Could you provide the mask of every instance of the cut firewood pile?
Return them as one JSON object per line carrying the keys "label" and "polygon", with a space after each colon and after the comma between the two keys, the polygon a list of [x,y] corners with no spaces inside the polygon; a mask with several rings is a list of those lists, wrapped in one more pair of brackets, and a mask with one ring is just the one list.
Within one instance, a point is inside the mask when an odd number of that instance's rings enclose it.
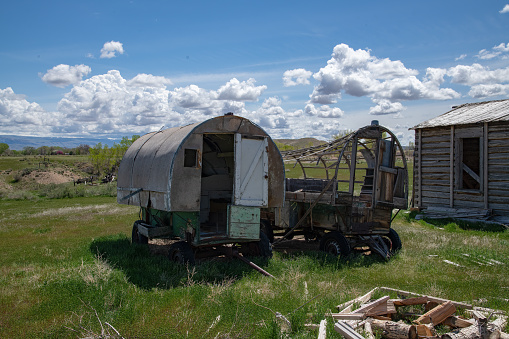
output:
{"label": "cut firewood pile", "polygon": [[[334,330],[348,339],[372,339],[381,337],[391,339],[407,339],[429,338],[452,339],[509,339],[509,335],[503,331],[507,325],[507,317],[503,312],[491,309],[473,306],[469,304],[385,287],[380,287],[372,290],[366,294],[337,306],[339,313],[326,313],[326,319],[334,319]],[[319,339],[326,338],[326,320],[322,320],[320,324],[308,324],[308,328],[319,328]],[[372,301],[372,296],[376,292],[385,292],[398,295],[398,299],[392,299],[388,294]]]}

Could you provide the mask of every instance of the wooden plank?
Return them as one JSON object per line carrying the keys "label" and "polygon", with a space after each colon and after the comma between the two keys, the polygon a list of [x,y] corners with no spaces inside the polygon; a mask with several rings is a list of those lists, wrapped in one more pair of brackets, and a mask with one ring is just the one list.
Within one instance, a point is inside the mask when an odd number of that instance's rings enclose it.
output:
{"label": "wooden plank", "polygon": [[366,318],[366,314],[362,313],[329,313],[325,315],[328,316],[329,316],[336,320],[362,320]]}
{"label": "wooden plank", "polygon": [[385,296],[362,306],[358,309],[354,310],[353,313],[365,313],[370,310],[383,303],[390,299],[390,297],[389,296]]}
{"label": "wooden plank", "polygon": [[443,303],[427,312],[423,315],[415,320],[414,322],[418,324],[427,324],[431,323],[436,326],[441,323],[450,316],[455,313],[456,309],[455,305],[450,301],[446,301],[448,302]]}
{"label": "wooden plank", "polygon": [[334,326],[335,331],[339,333],[345,337],[347,339],[363,339],[365,338],[358,333],[349,325],[343,321],[338,321]]}
{"label": "wooden plank", "polygon": [[320,323],[319,330],[318,339],[326,339],[326,329],[327,321],[326,319],[322,319]]}
{"label": "wooden plank", "polygon": [[371,298],[372,294],[376,292],[378,289],[378,287],[375,287],[375,288],[371,290],[365,294],[349,301],[344,303],[337,306],[336,306],[340,312],[341,313],[350,313],[352,309],[354,303],[364,303]]}

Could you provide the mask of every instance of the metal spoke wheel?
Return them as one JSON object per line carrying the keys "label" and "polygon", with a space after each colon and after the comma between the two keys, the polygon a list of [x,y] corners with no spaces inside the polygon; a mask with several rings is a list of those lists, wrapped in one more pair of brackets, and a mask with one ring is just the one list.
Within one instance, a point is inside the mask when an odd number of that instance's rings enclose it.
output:
{"label": "metal spoke wheel", "polygon": [[343,234],[337,231],[333,231],[326,234],[321,238],[320,243],[320,250],[335,256],[342,257],[348,256],[351,250],[349,244],[347,240]]}
{"label": "metal spoke wheel", "polygon": [[382,238],[389,249],[391,255],[393,255],[399,251],[402,247],[402,244],[400,238],[398,234],[395,230],[391,228],[388,234],[383,236],[382,237]]}
{"label": "metal spoke wheel", "polygon": [[138,227],[139,223],[143,222],[140,220],[134,222],[132,230],[132,243],[141,244],[148,244],[148,237],[145,236],[140,233]]}
{"label": "metal spoke wheel", "polygon": [[187,242],[183,241],[178,242],[174,243],[170,246],[168,254],[168,258],[173,261],[177,263],[195,265],[195,258],[193,250],[191,246]]}

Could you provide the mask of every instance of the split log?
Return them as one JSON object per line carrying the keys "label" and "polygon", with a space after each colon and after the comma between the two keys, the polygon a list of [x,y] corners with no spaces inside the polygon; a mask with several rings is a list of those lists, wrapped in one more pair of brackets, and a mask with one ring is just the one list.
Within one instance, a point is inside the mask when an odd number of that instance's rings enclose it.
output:
{"label": "split log", "polygon": [[374,332],[373,334],[371,323],[368,321],[366,321],[364,325],[364,327],[365,335],[366,339],[375,339]]}
{"label": "split log", "polygon": [[[399,295],[401,295],[411,297],[427,297],[429,301],[433,301],[439,303],[444,303],[451,300],[434,297],[424,295],[416,293],[391,288],[387,287],[380,287],[381,290],[389,291],[391,292],[395,292]],[[450,301],[457,307],[459,307],[467,309],[473,309],[473,306],[469,304],[463,303],[462,302]]]}
{"label": "split log", "polygon": [[475,324],[474,321],[463,319],[456,316],[450,316],[442,323],[452,328],[463,328],[468,327]]}
{"label": "split log", "polygon": [[455,313],[456,309],[455,305],[450,301],[448,301],[434,308],[415,320],[415,323],[420,324],[425,324],[432,323],[433,325],[437,325],[441,323],[450,316]]}
{"label": "split log", "polygon": [[418,297],[403,299],[398,299],[392,300],[395,306],[404,306],[415,305],[426,304],[428,301],[428,297],[424,296],[425,297]]}
{"label": "split log", "polygon": [[392,339],[418,339],[416,328],[417,327],[413,325],[409,325],[402,323],[398,323],[391,321],[387,321],[372,319],[371,325],[373,328],[380,329],[383,331],[385,337]]}
{"label": "split log", "polygon": [[436,335],[436,333],[434,327],[433,328],[432,324],[424,324],[422,325],[417,325],[416,328],[417,333],[419,337],[432,337]]}
{"label": "split log", "polygon": [[389,300],[385,303],[383,303],[367,311],[366,316],[369,317],[380,315],[387,315],[396,314],[397,312],[393,302]]}

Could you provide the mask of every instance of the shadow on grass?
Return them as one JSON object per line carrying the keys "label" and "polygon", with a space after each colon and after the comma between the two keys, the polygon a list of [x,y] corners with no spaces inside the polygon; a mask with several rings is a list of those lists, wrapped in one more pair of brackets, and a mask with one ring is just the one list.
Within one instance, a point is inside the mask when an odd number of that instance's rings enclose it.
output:
{"label": "shadow on grass", "polygon": [[[146,245],[131,244],[130,240],[125,235],[121,235],[102,237],[94,240],[90,246],[90,252],[105,260],[115,268],[122,270],[129,281],[140,288],[148,290],[154,288],[166,289],[181,286],[188,286],[198,283],[220,283],[227,280],[236,280],[255,271],[240,260],[223,258],[217,258],[206,260],[194,266],[185,266],[172,262],[164,255],[154,255]],[[267,265],[268,261],[261,258],[251,258],[257,265],[262,267]]]}

